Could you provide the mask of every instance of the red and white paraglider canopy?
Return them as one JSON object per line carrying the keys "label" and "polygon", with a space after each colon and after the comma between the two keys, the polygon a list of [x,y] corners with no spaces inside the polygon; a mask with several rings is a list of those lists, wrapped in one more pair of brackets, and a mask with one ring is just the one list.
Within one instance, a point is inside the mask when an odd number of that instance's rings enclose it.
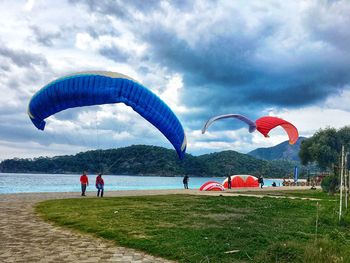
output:
{"label": "red and white paraglider canopy", "polygon": [[[241,187],[259,187],[258,178],[254,176],[250,175],[232,175],[231,178],[231,186],[232,188]],[[228,178],[227,178],[223,181],[222,185],[225,187],[223,188],[228,188]]]}
{"label": "red and white paraglider canopy", "polygon": [[299,134],[297,128],[291,123],[282,119],[276,117],[268,116],[267,116],[259,118],[255,123],[256,123],[257,130],[266,137],[269,137],[268,134],[270,131],[278,126],[281,126],[287,133],[289,137],[289,143],[291,144],[295,144],[299,138]]}
{"label": "red and white paraglider canopy", "polygon": [[223,191],[225,190],[222,184],[219,183],[214,181],[210,181],[205,183],[200,187],[200,191]]}

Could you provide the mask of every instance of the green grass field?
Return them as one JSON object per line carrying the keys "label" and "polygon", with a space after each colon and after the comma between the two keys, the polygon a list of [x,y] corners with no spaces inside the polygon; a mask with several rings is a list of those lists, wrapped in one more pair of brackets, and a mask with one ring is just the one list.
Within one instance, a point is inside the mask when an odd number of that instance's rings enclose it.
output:
{"label": "green grass field", "polygon": [[[290,192],[286,194],[291,196],[320,198],[321,201],[281,199],[271,198],[207,196],[175,195],[135,197],[128,197],[51,200],[39,204],[35,210],[44,218],[60,225],[115,241],[119,245],[139,249],[151,254],[182,262],[350,262],[350,215],[346,215],[339,224],[337,211],[338,203],[335,198],[318,191],[304,191],[302,192]],[[317,201],[319,214],[317,237],[316,229]]]}

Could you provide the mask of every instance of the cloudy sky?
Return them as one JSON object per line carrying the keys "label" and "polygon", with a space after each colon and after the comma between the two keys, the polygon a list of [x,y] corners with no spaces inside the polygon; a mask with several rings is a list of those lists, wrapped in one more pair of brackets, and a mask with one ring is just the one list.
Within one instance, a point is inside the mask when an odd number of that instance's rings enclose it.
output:
{"label": "cloudy sky", "polygon": [[243,114],[254,120],[265,115],[278,116],[294,123],[302,136],[309,136],[319,129],[330,126],[339,128],[350,123],[350,1],[233,1],[229,0],[215,1],[159,1],[151,0],[119,1],[93,0],[47,1],[0,1],[0,159],[15,157],[51,156],[61,154],[70,154],[89,149],[118,147],[136,144],[149,144],[173,148],[160,132],[131,109],[121,104],[67,110],[49,118],[44,132],[37,130],[32,124],[26,113],[28,103],[32,95],[47,83],[62,75],[88,70],[107,70],[125,74],[139,81],[163,99],[174,111],[182,123],[187,135],[189,154],[199,154],[230,149],[245,153],[258,147],[271,146],[288,139],[282,129],[275,129],[268,140],[258,133],[249,134],[246,126],[237,121],[228,120],[215,123],[204,136],[200,131],[207,118],[217,114],[238,113]]}

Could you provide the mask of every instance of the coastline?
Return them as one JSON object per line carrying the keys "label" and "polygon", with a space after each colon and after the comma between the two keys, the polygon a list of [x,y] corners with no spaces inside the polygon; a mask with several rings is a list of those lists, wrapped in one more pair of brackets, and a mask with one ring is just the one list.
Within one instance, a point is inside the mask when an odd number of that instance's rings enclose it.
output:
{"label": "coastline", "polygon": [[[79,179],[80,175],[78,174],[61,175],[53,174],[8,174],[4,173],[0,175],[0,194],[21,193],[69,192],[81,192]],[[183,177],[139,176],[107,175],[104,175],[105,185],[106,192],[121,190],[179,190],[183,189]],[[190,177],[189,186],[192,189],[198,189],[205,183],[209,181],[214,181],[221,183],[226,178],[220,177]],[[264,187],[272,186],[272,182],[276,182],[277,186],[282,186],[282,179],[271,178],[265,178],[265,183]],[[88,174],[90,185],[87,190],[88,192],[95,191],[95,175]]]}
{"label": "coastline", "polygon": [[[285,191],[304,190],[308,190],[312,187],[308,186],[282,186],[278,187],[267,187],[261,188],[257,187],[233,188],[229,190],[222,191],[199,191],[199,189],[163,189],[141,190],[119,190],[105,191],[105,197],[114,197],[152,195],[160,195],[179,194],[202,195],[213,195],[213,196],[237,193],[252,192],[263,193],[267,191]],[[18,196],[38,198],[58,199],[63,198],[82,198],[79,192],[31,192],[29,193],[1,193],[0,195],[3,196],[13,197]],[[95,191],[88,191],[86,198],[95,198]],[[321,189],[321,186],[316,186],[316,189]]]}

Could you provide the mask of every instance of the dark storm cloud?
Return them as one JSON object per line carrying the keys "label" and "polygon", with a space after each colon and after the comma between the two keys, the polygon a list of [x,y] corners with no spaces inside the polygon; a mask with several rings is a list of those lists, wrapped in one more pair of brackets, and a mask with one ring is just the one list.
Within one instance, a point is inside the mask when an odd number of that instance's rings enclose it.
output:
{"label": "dark storm cloud", "polygon": [[[31,127],[29,118],[26,116],[22,115],[24,121],[18,120],[20,119],[15,119],[9,120],[11,125],[7,123],[0,123],[0,137],[2,138],[6,138],[7,141],[18,142],[22,142],[34,140],[38,134],[36,130],[34,130],[36,129]],[[47,144],[47,141],[42,143]]]}
{"label": "dark storm cloud", "polygon": [[[53,41],[62,37],[62,33],[60,32],[50,33],[42,31],[39,27],[35,26],[31,26],[30,28],[31,28],[33,32],[33,36],[34,36],[36,41],[44,45],[45,46],[51,47],[53,45]],[[63,30],[62,28],[61,30]]]}
{"label": "dark storm cloud", "polygon": [[348,5],[347,1],[340,1],[337,0],[333,1],[329,1],[325,3],[320,3],[316,5],[309,9],[306,17],[304,22],[305,26],[309,29],[310,34],[314,39],[325,43],[329,43],[330,45],[343,50],[348,54],[350,43],[350,31],[348,30],[350,22],[350,18],[349,14],[350,10],[350,6]]}
{"label": "dark storm cloud", "polygon": [[140,66],[139,68],[138,66],[138,70],[141,74],[145,74],[145,75],[150,73],[151,71],[148,67],[144,66]]}
{"label": "dark storm cloud", "polygon": [[94,106],[89,106],[72,108],[68,110],[64,110],[55,114],[55,118],[59,120],[66,120],[73,121],[78,119],[79,115],[83,114],[84,113],[90,113],[90,120],[97,122],[97,112],[102,109],[100,105],[92,105]]}
{"label": "dark storm cloud", "polygon": [[[267,108],[296,108],[322,102],[331,95],[338,94],[350,81],[350,32],[346,27],[350,22],[348,8],[341,6],[342,1],[324,1],[310,6],[300,14],[293,14],[294,10],[285,10],[284,6],[271,3],[259,7],[252,5],[248,12],[243,12],[241,6],[222,1],[212,1],[205,7],[213,11],[206,14],[199,10],[203,4],[195,1],[91,1],[71,0],[70,2],[79,7],[85,6],[89,12],[94,13],[107,25],[113,24],[106,21],[112,17],[119,20],[135,38],[136,43],[147,44],[147,51],[138,67],[138,72],[145,75],[154,73],[149,65],[155,64],[167,69],[171,73],[180,73],[183,78],[183,86],[180,102],[188,108],[195,107],[196,111],[181,113],[181,119],[189,128],[198,129],[206,119],[216,114],[231,113],[241,113],[254,120],[266,112]],[[117,46],[100,48],[99,54],[119,63],[127,63],[132,55],[127,53]],[[92,37],[97,38],[102,35],[118,35],[120,29],[102,25],[86,29]],[[176,23],[169,23],[168,18],[171,13],[185,14],[192,17],[187,23],[181,24],[181,31]],[[216,126],[241,127],[239,123],[225,122]],[[293,22],[289,18],[295,16],[302,18]],[[256,19],[253,28],[251,24],[252,18]],[[223,10],[223,6],[231,6],[227,10]],[[72,120],[73,116],[62,116]],[[296,40],[298,44],[288,45]],[[140,20],[139,13],[145,16]],[[216,12],[223,14],[216,17]],[[299,34],[306,36],[299,39]],[[183,18],[179,14],[179,22]],[[294,31],[298,26],[302,29]]]}
{"label": "dark storm cloud", "polygon": [[[273,30],[266,31],[262,30],[260,34],[247,37],[243,35],[228,37],[218,37],[213,39],[208,43],[199,44],[191,48],[185,41],[181,40],[167,30],[158,27],[157,30],[152,30],[143,37],[150,44],[151,50],[150,57],[159,63],[183,74],[186,88],[184,96],[188,104],[193,103],[197,105],[209,105],[216,107],[234,102],[239,104],[246,103],[253,105],[262,104],[269,106],[293,107],[305,105],[321,101],[350,82],[350,67],[349,52],[344,53],[334,50],[329,52],[321,50],[306,57],[302,54],[297,59],[299,64],[288,66],[288,61],[281,61],[273,57],[275,64],[262,64],[256,59],[256,55],[265,39],[273,35]],[[279,68],[284,66],[285,70]]]}
{"label": "dark storm cloud", "polygon": [[8,65],[0,65],[0,69],[3,71],[10,71],[10,66]]}
{"label": "dark storm cloud", "polygon": [[[38,131],[31,122],[26,112],[26,105],[16,105],[10,104],[8,105],[0,105],[0,120],[1,118],[0,127],[0,138],[4,138],[8,141],[14,142],[18,142],[39,141],[37,136],[43,133]],[[48,144],[50,139],[46,138],[40,143],[44,144]]]}
{"label": "dark storm cloud", "polygon": [[185,41],[180,39],[172,32],[165,28],[155,25],[150,31],[143,35],[143,40],[150,44],[151,53],[149,55],[155,61],[174,70],[182,72],[186,79],[186,84],[199,86],[211,84],[215,85],[238,84],[242,84],[248,82],[256,69],[252,65],[248,65],[249,55],[258,47],[255,39],[241,39],[234,36],[225,36],[212,40],[208,43],[199,43],[192,47]]}
{"label": "dark storm cloud", "polygon": [[[51,144],[66,144],[74,146],[91,147],[96,148],[97,144],[97,139],[95,135],[102,131],[98,126],[94,127],[86,127],[82,126],[81,129],[76,128],[72,129],[68,129],[59,126],[55,129],[49,129],[53,124],[51,118],[46,119],[46,129],[43,131],[39,130],[32,124],[28,115],[21,109],[17,107],[0,107],[0,119],[2,120],[0,123],[0,138],[6,138],[6,141],[11,142],[35,142],[41,145],[47,146]],[[107,141],[106,145],[112,142],[112,138],[100,138],[100,142]],[[58,119],[56,114],[54,118]],[[66,121],[69,117],[65,119]]]}
{"label": "dark storm cloud", "polygon": [[118,63],[126,63],[130,55],[125,52],[119,48],[115,46],[110,46],[112,47],[104,47],[99,50],[99,53],[104,56]]}
{"label": "dark storm cloud", "polygon": [[128,1],[118,1],[102,0],[98,1],[90,0],[85,1],[77,0],[70,0],[71,3],[78,4],[82,4],[87,6],[90,12],[95,12],[100,13],[104,15],[110,15],[118,17],[118,18],[128,20],[133,19],[133,16],[136,11],[138,12],[147,13],[157,10],[161,2],[157,0],[150,0],[146,1],[142,0]]}
{"label": "dark storm cloud", "polygon": [[16,64],[19,67],[31,67],[35,65],[45,66],[47,63],[46,59],[41,55],[39,54],[35,54],[27,51],[21,50],[16,50],[8,48],[4,46],[0,46],[0,56],[6,57],[6,58],[10,59],[12,63]]}
{"label": "dark storm cloud", "polygon": [[[119,36],[119,28],[114,28],[112,23],[108,23],[109,16],[118,19],[124,30],[133,34],[136,43],[148,46],[141,62],[134,68],[142,75],[154,74],[154,68],[166,68],[167,73],[180,73],[183,78],[180,103],[189,108],[197,109],[179,114],[186,127],[198,130],[208,118],[218,114],[231,113],[241,113],[254,120],[264,114],[268,108],[296,108],[322,102],[330,96],[341,92],[350,81],[350,32],[347,28],[350,21],[347,8],[333,6],[343,2],[323,1],[301,14],[295,13],[289,14],[283,5],[268,4],[263,8],[253,8],[244,11],[240,7],[223,9],[230,1],[212,2],[209,15],[198,11],[198,1],[93,1],[69,0],[77,7],[86,6],[88,12],[95,13],[102,22],[94,27],[89,26],[86,30],[95,39],[102,35]],[[119,63],[127,63],[132,56],[115,45],[98,50],[100,54]],[[6,54],[17,65],[30,65],[35,62],[35,56],[24,52],[23,57],[9,49],[0,48],[0,55]],[[187,22],[179,25],[172,20],[168,21],[173,13],[184,14],[191,17]],[[37,41],[50,46],[55,36],[48,36],[37,31]],[[226,121],[216,125],[219,129],[224,127],[237,128],[245,126],[236,122]],[[74,113],[58,116],[63,119],[73,119],[78,116]],[[288,16],[302,17],[292,22]],[[179,22],[186,18],[179,15]],[[141,19],[139,13],[145,15]],[[215,16],[217,12],[223,15]],[[34,62],[28,62],[30,57]]]}
{"label": "dark storm cloud", "polygon": [[118,30],[118,29],[111,27],[103,27],[101,28],[96,26],[96,27],[89,26],[86,30],[89,34],[92,37],[96,39],[100,36],[103,35],[115,36],[119,36],[120,34]]}
{"label": "dark storm cloud", "polygon": [[[4,121],[5,123],[5,118],[7,123],[8,122],[12,120],[10,119],[16,119],[16,116],[21,112],[22,108],[21,106],[17,106],[13,104],[1,104],[0,107],[0,117],[3,123]],[[7,118],[9,119],[6,119]]]}
{"label": "dark storm cloud", "polygon": [[32,125],[28,116],[23,116],[24,121],[16,120],[12,120],[11,125],[0,123],[0,138],[6,138],[6,141],[18,143],[19,142],[35,142],[41,145],[47,146],[51,144],[66,144],[74,146],[81,146],[85,147],[89,146],[88,142],[92,145],[93,144],[92,140],[88,141],[85,134],[76,132],[72,134],[65,134],[63,130],[59,132],[41,131],[37,129]]}
{"label": "dark storm cloud", "polygon": [[[189,128],[198,128],[200,122],[211,116],[230,112],[243,113],[253,120],[265,113],[264,110],[271,107],[278,108],[295,108],[321,102],[331,95],[339,93],[350,81],[350,47],[349,43],[350,36],[347,26],[340,23],[337,27],[331,26],[332,16],[324,18],[323,10],[332,9],[334,2],[323,2],[320,8],[315,5],[304,13],[300,21],[301,31],[288,31],[296,27],[288,21],[288,17],[271,15],[270,11],[287,13],[280,4],[270,8],[251,8],[250,13],[241,12],[240,8],[231,8],[229,16],[215,17],[215,10],[220,10],[223,1],[210,3],[213,13],[212,22],[208,22],[208,17],[197,11],[197,2],[172,1],[166,2],[171,10],[167,10],[160,2],[145,2],[134,1],[125,3],[106,1],[90,1],[85,3],[91,12],[110,15],[126,23],[139,43],[146,43],[148,48],[141,63],[147,68],[147,64],[153,63],[183,76],[184,87],[181,92],[181,101],[187,108],[196,107],[197,111],[182,113],[181,117]],[[192,19],[187,23],[181,25],[181,31],[190,33],[179,34],[177,25],[170,26],[167,22],[167,13],[176,12],[184,13],[193,9]],[[117,62],[127,61],[127,54],[115,47],[101,49],[101,54]],[[141,21],[133,15],[138,12],[145,14],[157,10],[157,19],[147,18]],[[258,21],[254,27],[249,26],[250,16],[254,17],[258,13]],[[290,39],[297,39],[300,43],[288,46]],[[346,9],[340,15],[347,21]],[[308,36],[300,40],[297,34]],[[140,73],[145,74],[150,73],[140,68]],[[317,24],[316,19],[323,22]],[[205,27],[205,31],[199,29]],[[335,12],[335,16],[340,12]]]}

